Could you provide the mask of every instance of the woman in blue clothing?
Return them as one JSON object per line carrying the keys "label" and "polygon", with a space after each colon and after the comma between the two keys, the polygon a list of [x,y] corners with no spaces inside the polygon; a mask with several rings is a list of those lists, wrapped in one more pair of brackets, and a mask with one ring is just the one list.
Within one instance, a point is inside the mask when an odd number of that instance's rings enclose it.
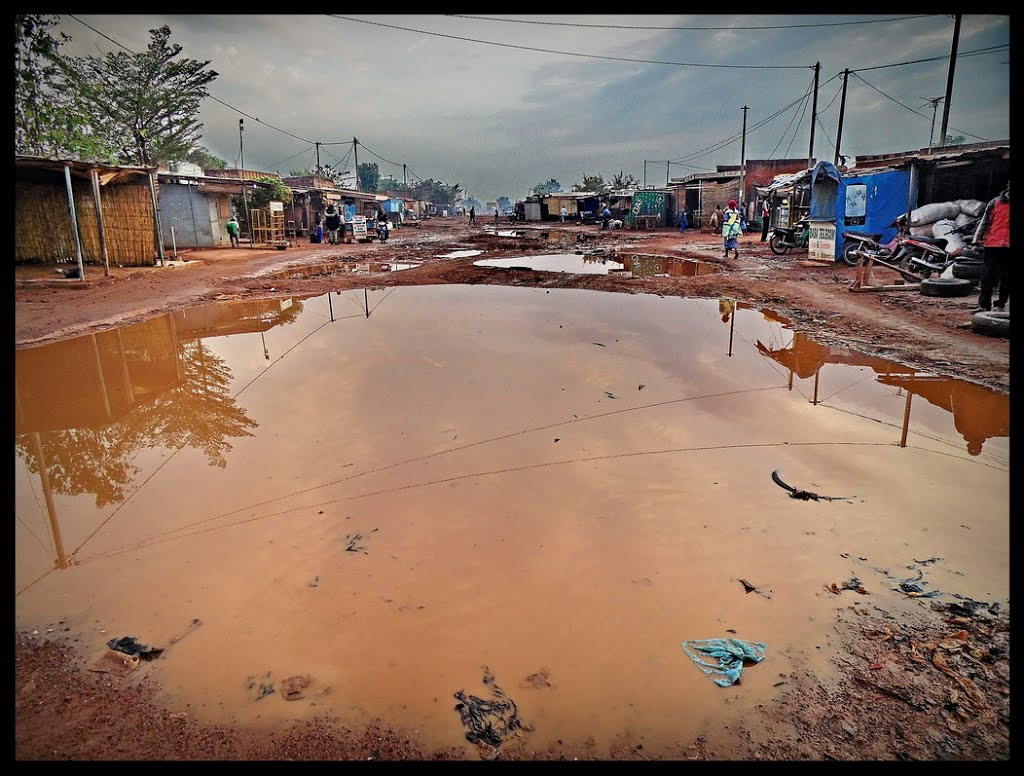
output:
{"label": "woman in blue clothing", "polygon": [[734,258],[738,258],[738,240],[742,233],[743,220],[740,212],[737,206],[737,201],[734,199],[729,201],[727,209],[723,212],[723,221],[722,232],[724,240],[724,248],[723,257],[727,257],[730,250],[734,251]]}

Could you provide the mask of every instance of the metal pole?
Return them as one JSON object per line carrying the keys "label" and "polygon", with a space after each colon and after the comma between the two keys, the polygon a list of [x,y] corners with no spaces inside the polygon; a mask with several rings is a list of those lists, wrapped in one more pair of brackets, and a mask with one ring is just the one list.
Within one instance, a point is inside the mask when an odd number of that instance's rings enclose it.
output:
{"label": "metal pole", "polygon": [[647,160],[643,160],[643,185],[646,190],[646,168]]}
{"label": "metal pole", "polygon": [[[194,247],[198,249],[199,247],[198,235],[194,204],[194,193],[193,191],[196,187],[190,185],[188,188],[189,192],[190,208],[190,213],[193,225],[194,241]],[[212,237],[212,228],[211,230],[211,239]]]}
{"label": "metal pole", "polygon": [[366,318],[369,318],[368,299],[367,290],[364,286],[364,303],[366,311]]}
{"label": "metal pole", "polygon": [[849,72],[848,67],[844,72],[841,101],[838,123],[834,164],[838,167],[840,156],[840,149],[845,109],[847,87]]}
{"label": "metal pole", "polygon": [[817,62],[814,67],[814,90],[812,104],[812,109],[810,133],[810,141],[808,163],[808,168],[812,168],[814,164],[814,153],[813,149],[814,145],[815,126],[817,107],[818,87],[820,68],[820,62]]}
{"label": "metal pole", "polygon": [[84,269],[83,256],[81,242],[78,231],[77,215],[75,210],[69,165],[65,164],[64,166],[66,186],[69,203],[69,207],[72,225],[72,229],[75,242],[79,273],[79,278],[84,280]]}
{"label": "metal pole", "polygon": [[951,98],[961,22],[961,14],[955,14],[955,20],[953,38],[947,80],[944,108],[939,146],[943,148],[946,144],[946,136],[948,125],[948,120]]}
{"label": "metal pole", "polygon": [[154,227],[158,257],[162,267],[165,263],[165,258],[162,237],[162,231],[158,201],[156,196],[155,183],[155,171],[151,170],[148,176],[151,199],[154,216]]}
{"label": "metal pole", "polygon": [[250,239],[250,249],[254,248],[253,232],[247,200],[247,196],[244,181],[244,156],[243,141],[244,119],[239,119],[240,155],[240,168],[239,173],[244,207],[246,214],[246,223],[249,231]]}
{"label": "metal pole", "polygon": [[321,168],[319,150],[320,146],[320,142],[315,142],[316,150],[316,173],[317,177],[321,177]]}
{"label": "metal pole", "polygon": [[357,150],[358,142],[357,138],[353,137],[353,147],[355,167],[355,190],[359,192],[359,173],[358,152]]}
{"label": "metal pole", "polygon": [[937,107],[938,101],[943,98],[935,98],[930,101],[933,107],[933,115],[930,130],[928,149],[928,153],[931,153],[933,145],[934,126],[937,112]]}
{"label": "metal pole", "polygon": [[906,443],[909,426],[909,420],[911,408],[911,401],[913,393],[908,389],[906,397],[905,407],[903,420],[902,433],[899,447],[906,447]]}
{"label": "metal pole", "polygon": [[94,198],[96,210],[100,245],[104,263],[104,276],[109,276],[109,268],[108,253],[105,235],[105,228],[101,203],[100,187],[98,170],[95,167],[90,170],[92,182]]}
{"label": "metal pole", "polygon": [[670,161],[666,161],[666,186],[668,186],[669,182],[669,176]]}
{"label": "metal pole", "polygon": [[745,144],[746,122],[748,107],[744,105],[742,109],[743,115],[741,149],[740,182],[740,201],[745,216],[746,214],[745,187]]}
{"label": "metal pole", "polygon": [[172,257],[176,259],[177,257],[175,236],[174,233],[174,227],[171,225],[170,229],[172,240]]}

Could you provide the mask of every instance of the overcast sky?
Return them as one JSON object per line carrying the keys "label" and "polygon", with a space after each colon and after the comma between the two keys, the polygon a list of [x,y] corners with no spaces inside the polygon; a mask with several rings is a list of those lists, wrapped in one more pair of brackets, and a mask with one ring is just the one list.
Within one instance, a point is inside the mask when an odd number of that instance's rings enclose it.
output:
{"label": "overcast sky", "polygon": [[[846,157],[915,149],[939,142],[944,106],[927,102],[945,95],[954,29],[953,16],[908,13],[884,15],[453,15],[64,15],[59,29],[73,38],[61,51],[79,56],[123,49],[142,51],[150,41],[149,30],[167,24],[184,57],[204,61],[219,74],[201,110],[203,146],[234,168],[242,150],[246,168],[281,172],[315,166],[318,141],[321,163],[354,171],[352,138],[358,138],[358,162],[376,162],[383,177],[440,180],[485,203],[501,196],[522,200],[536,184],[555,178],[567,190],[586,175],[630,174],[642,183],[664,185],[667,173],[679,177],[747,159],[807,158],[809,151],[815,62],[820,63],[814,156],[834,160],[844,68],[850,71],[840,149]],[[1009,139],[1009,15],[963,15],[946,134],[965,136],[967,142]],[[240,149],[239,118],[246,122]]]}

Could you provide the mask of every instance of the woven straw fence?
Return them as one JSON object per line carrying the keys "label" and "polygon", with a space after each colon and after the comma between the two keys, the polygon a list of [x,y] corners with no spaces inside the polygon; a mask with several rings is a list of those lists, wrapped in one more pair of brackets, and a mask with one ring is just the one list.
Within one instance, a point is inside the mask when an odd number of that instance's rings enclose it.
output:
{"label": "woven straw fence", "polygon": [[[68,202],[66,185],[42,184],[16,180],[15,189],[15,263],[42,263],[77,262],[77,253]],[[156,252],[152,205],[148,182],[138,183],[138,179],[128,183],[115,183],[100,187],[108,260],[111,265],[136,266],[156,266]],[[103,254],[99,237],[98,221],[91,182],[73,179],[72,186],[84,264],[103,265]]]}

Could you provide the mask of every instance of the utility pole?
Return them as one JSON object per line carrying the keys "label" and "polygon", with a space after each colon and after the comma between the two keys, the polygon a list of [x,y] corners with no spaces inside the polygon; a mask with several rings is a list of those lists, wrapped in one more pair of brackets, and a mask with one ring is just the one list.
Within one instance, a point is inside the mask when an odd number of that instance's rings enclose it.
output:
{"label": "utility pole", "polygon": [[643,186],[645,190],[646,188],[646,168],[647,160],[644,160],[643,165]]}
{"label": "utility pole", "polygon": [[744,186],[745,182],[745,143],[746,121],[748,106],[744,105],[742,109],[743,115],[741,150],[740,181],[740,200],[742,211],[746,214],[745,190]]}
{"label": "utility pole", "polygon": [[239,119],[240,151],[240,176],[243,201],[246,214],[246,223],[249,231],[250,239],[250,248],[253,248],[253,234],[247,200],[247,196],[244,181],[244,152],[243,141],[244,119]]}
{"label": "utility pole", "polygon": [[933,141],[934,127],[937,110],[937,104],[945,98],[940,96],[928,99],[926,99],[926,104],[931,104],[933,110],[933,114],[929,136],[928,153],[931,153],[933,146]]}
{"label": "utility pole", "polygon": [[669,182],[669,173],[670,161],[666,161],[666,187],[668,186]]}
{"label": "utility pole", "polygon": [[849,72],[848,67],[844,72],[841,101],[838,123],[836,144],[835,152],[834,165],[838,166],[840,157],[840,149],[843,125],[844,118],[847,87]]}
{"label": "utility pole", "polygon": [[945,146],[948,124],[948,120],[958,45],[959,34],[961,23],[961,14],[955,14],[955,20],[953,38],[947,80],[943,115],[939,146]]}
{"label": "utility pole", "polygon": [[353,141],[353,147],[355,163],[355,190],[359,192],[359,174],[358,151],[357,152],[358,140],[354,136]]}
{"label": "utility pole", "polygon": [[814,89],[812,105],[812,110],[810,132],[810,141],[808,163],[808,168],[813,167],[814,161],[814,150],[813,152],[818,91],[820,68],[820,62],[816,62],[814,69]]}
{"label": "utility pole", "polygon": [[321,171],[320,156],[319,152],[321,143],[319,142],[315,142],[316,152],[316,173],[317,177],[321,177],[322,173]]}
{"label": "utility pole", "polygon": [[403,162],[403,188],[407,190],[408,189],[406,164]]}

